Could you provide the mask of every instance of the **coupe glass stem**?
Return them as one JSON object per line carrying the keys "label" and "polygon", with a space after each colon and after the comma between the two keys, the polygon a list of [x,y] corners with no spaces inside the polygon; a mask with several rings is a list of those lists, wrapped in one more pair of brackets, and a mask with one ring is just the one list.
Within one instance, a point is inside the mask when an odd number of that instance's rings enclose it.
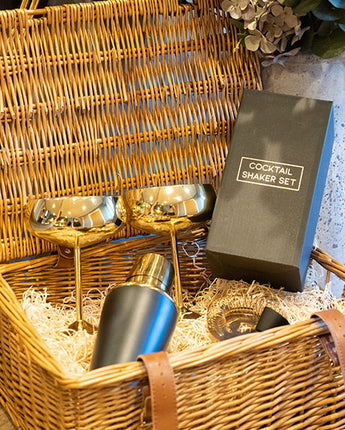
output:
{"label": "coupe glass stem", "polygon": [[75,276],[75,286],[76,302],[77,326],[77,330],[83,330],[83,317],[82,300],[81,277],[81,250],[79,246],[74,249],[74,254]]}
{"label": "coupe glass stem", "polygon": [[179,261],[178,253],[177,238],[175,228],[173,224],[171,224],[170,231],[172,254],[174,270],[174,280],[176,296],[176,304],[180,317],[183,311],[183,306],[182,289],[180,276]]}

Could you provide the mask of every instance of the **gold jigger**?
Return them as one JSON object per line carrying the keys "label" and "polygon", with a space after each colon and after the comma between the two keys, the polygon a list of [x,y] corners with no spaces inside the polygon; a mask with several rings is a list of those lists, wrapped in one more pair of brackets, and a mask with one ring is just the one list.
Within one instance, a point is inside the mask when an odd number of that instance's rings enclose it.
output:
{"label": "gold jigger", "polygon": [[77,320],[69,326],[69,329],[76,331],[85,330],[89,333],[93,333],[94,327],[83,319],[82,298],[80,249],[105,240],[110,237],[123,226],[122,218],[123,210],[122,200],[120,197],[108,196],[95,196],[85,197],[77,196],[75,197],[47,198],[39,199],[33,202],[32,207],[29,213],[28,225],[32,232],[40,238],[57,244],[62,247],[70,248],[74,249],[75,284],[76,300],[76,308]]}
{"label": "gold jigger", "polygon": [[181,185],[157,187],[129,190],[125,193],[124,202],[126,210],[126,222],[131,224],[134,227],[155,234],[170,234],[172,250],[173,263],[175,271],[175,280],[176,302],[180,315],[186,311],[183,304],[178,255],[177,240],[177,232],[184,231],[194,228],[198,224],[204,223],[211,218],[216,196],[214,189],[209,183],[205,185]]}

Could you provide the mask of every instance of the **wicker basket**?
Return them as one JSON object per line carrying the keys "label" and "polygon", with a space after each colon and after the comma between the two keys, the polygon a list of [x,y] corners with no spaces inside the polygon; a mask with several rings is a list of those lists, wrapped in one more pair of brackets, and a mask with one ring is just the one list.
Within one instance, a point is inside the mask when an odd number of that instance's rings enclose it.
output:
{"label": "wicker basket", "polygon": [[[323,348],[320,338],[329,332],[323,323],[313,320],[257,334],[251,334],[198,349],[169,355],[175,379],[179,429],[236,429],[246,430],[269,429],[283,430],[308,429],[345,429],[345,398],[344,383],[339,365],[332,362]],[[16,297],[29,285],[48,286],[54,299],[59,300],[66,288],[63,279],[70,278],[65,269],[57,270],[54,266],[58,259],[57,255],[1,265],[0,291],[1,393],[2,403],[15,424],[24,429],[140,429],[144,402],[141,388],[147,386],[147,373],[139,362],[109,366],[72,378],[67,376],[25,317]],[[83,256],[84,278],[108,284],[110,278],[109,273],[118,271],[122,262],[126,266],[131,259],[133,241],[146,248],[144,242],[136,238],[122,244],[122,249],[112,244],[86,251]],[[313,255],[330,270],[345,278],[345,267],[320,251]],[[149,247],[160,246],[163,252],[165,246],[150,242]]]}
{"label": "wicker basket", "polygon": [[[238,46],[236,33],[220,10],[218,2],[200,0],[196,4],[180,5],[175,1],[121,0],[56,7],[33,12],[15,11],[0,13],[0,214],[1,218],[0,283],[0,400],[15,424],[22,429],[135,429],[140,427],[143,407],[143,387],[147,386],[147,373],[141,364],[133,363],[106,367],[75,378],[68,377],[27,320],[18,301],[27,287],[47,288],[51,302],[58,303],[73,290],[73,269],[65,259],[59,257],[53,245],[29,236],[24,223],[25,206],[32,197],[123,193],[129,188],[178,183],[210,182],[218,186],[243,87],[261,89],[258,60]],[[269,333],[250,335],[197,350],[169,355],[176,382],[178,420],[181,429],[345,429],[345,394],[339,366],[331,364],[317,337],[327,333],[325,326],[318,321],[309,321]],[[106,288],[110,282],[123,281],[135,254],[151,251],[169,254],[168,242],[158,237],[143,237],[128,228],[120,234],[126,239],[87,249],[82,251],[83,289]],[[181,236],[180,243],[196,240],[200,249],[196,265],[188,255],[180,254],[183,288],[198,289],[202,282],[198,267],[205,266],[205,231],[197,230],[191,235]],[[339,276],[344,278],[345,268],[320,252],[314,257]]]}

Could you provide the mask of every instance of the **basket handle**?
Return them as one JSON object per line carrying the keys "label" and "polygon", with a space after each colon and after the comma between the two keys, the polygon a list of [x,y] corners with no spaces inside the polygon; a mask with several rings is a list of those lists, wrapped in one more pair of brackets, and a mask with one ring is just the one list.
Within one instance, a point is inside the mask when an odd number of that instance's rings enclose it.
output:
{"label": "basket handle", "polygon": [[[336,356],[340,365],[345,385],[345,317],[339,310],[335,309],[330,309],[322,311],[313,314],[313,316],[317,316],[324,321],[328,328],[332,337],[336,350]],[[333,351],[330,351],[328,347],[326,347],[327,352],[331,357],[334,361],[334,355]]]}
{"label": "basket handle", "polygon": [[149,382],[151,405],[152,422],[154,430],[174,430],[178,429],[177,401],[176,394],[176,389],[174,377],[174,373],[169,361],[168,354],[164,351],[138,356],[138,360],[143,362],[147,371]]}

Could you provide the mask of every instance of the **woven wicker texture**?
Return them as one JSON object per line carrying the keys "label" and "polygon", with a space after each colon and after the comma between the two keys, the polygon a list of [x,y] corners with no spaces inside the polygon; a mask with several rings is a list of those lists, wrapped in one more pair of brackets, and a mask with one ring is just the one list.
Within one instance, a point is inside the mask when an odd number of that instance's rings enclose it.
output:
{"label": "woven wicker texture", "polygon": [[[309,321],[261,333],[251,334],[195,350],[170,355],[177,387],[179,423],[181,429],[196,430],[232,429],[249,430],[265,429],[278,430],[294,430],[345,429],[345,395],[343,381],[339,366],[333,364],[320,343],[319,337],[328,334],[323,322]],[[74,379],[66,376],[39,337],[27,321],[14,293],[20,296],[27,285],[33,285],[37,288],[49,285],[53,300],[61,300],[64,294],[62,276],[69,277],[65,271],[54,268],[57,259],[54,255],[35,259],[30,262],[17,262],[0,266],[0,341],[1,348],[0,361],[1,376],[0,397],[15,424],[24,429],[139,429],[143,400],[139,388],[147,383],[145,372],[139,363],[131,363],[101,368]],[[119,259],[112,243],[96,249],[88,249],[84,254],[83,266],[90,277],[90,283],[105,276],[105,286],[112,279],[109,273],[113,273],[118,269]],[[330,270],[345,275],[345,267],[319,250],[312,255]],[[126,243],[125,248],[120,250],[125,268],[131,258],[130,246]],[[101,268],[102,264],[110,269],[108,274]],[[158,245],[149,242],[148,247]]]}
{"label": "woven wicker texture", "polygon": [[[126,0],[52,8],[34,14],[24,11],[0,12],[0,194],[1,238],[0,271],[0,400],[18,427],[32,430],[81,429],[135,429],[139,427],[143,399],[139,388],[147,383],[145,370],[136,363],[108,367],[87,373],[79,378],[68,378],[27,320],[18,302],[27,287],[47,288],[52,302],[59,302],[74,288],[73,267],[61,265],[56,254],[40,256],[54,249],[51,244],[28,237],[23,218],[26,204],[31,197],[122,193],[128,188],[165,184],[208,182],[218,185],[243,87],[261,88],[257,59],[238,47],[236,34],[219,12],[219,4],[201,0],[195,5],[179,6],[176,1]],[[291,327],[223,342],[199,350],[170,355],[177,386],[180,429],[278,429],[345,429],[344,389],[338,365],[332,366],[317,337],[328,332],[322,323],[310,321]],[[152,251],[169,255],[168,239],[132,237],[128,240],[85,249],[82,253],[83,289],[106,288],[110,282],[123,281],[135,254]],[[199,288],[205,263],[205,231],[199,230],[192,237],[201,249],[195,260],[183,252],[183,243],[192,240],[188,235],[180,237],[182,283],[190,289]],[[345,267],[321,253],[315,256],[331,271],[345,277]],[[128,229],[121,234],[130,237],[135,233]],[[32,260],[21,260],[28,256],[38,256]]]}
{"label": "woven wicker texture", "polygon": [[[141,411],[141,394],[137,389],[144,374],[137,364],[104,375],[98,372],[88,380],[67,378],[26,319],[17,301],[27,287],[47,288],[52,301],[61,301],[74,287],[73,269],[65,262],[60,268],[56,254],[44,257],[39,256],[55,249],[52,245],[31,237],[26,230],[24,220],[25,206],[32,197],[123,193],[126,189],[154,185],[206,182],[218,185],[243,88],[261,88],[258,60],[237,45],[236,33],[219,13],[219,4],[206,1],[181,6],[175,1],[126,0],[55,7],[34,13],[23,11],[0,12],[0,202],[1,234],[0,263],[37,255],[39,258],[1,265],[0,312],[0,399],[16,425],[24,429],[68,429],[137,428]],[[168,254],[170,248],[164,238],[153,237],[144,240],[139,238],[84,250],[82,254],[83,289],[107,287],[110,282],[123,280],[132,262],[134,254],[152,251]],[[181,253],[182,283],[190,288],[200,287],[200,269],[193,264],[191,258]],[[194,233],[201,250],[195,262],[204,266],[205,231]],[[120,235],[129,237],[134,234],[127,228]],[[181,237],[180,247],[187,238]]]}
{"label": "woven wicker texture", "polygon": [[[261,88],[257,58],[237,46],[236,32],[230,27],[229,20],[214,12],[214,3],[204,0],[195,5],[178,6],[177,1],[126,0],[48,8],[41,15],[23,11],[1,12],[0,17],[0,87],[0,185],[1,246],[0,261],[8,261],[47,252],[54,248],[51,244],[30,238],[24,226],[23,211],[29,197],[123,193],[128,188],[181,183],[212,183],[217,186],[223,168],[232,129],[243,88]],[[121,235],[132,236],[128,228]]]}

